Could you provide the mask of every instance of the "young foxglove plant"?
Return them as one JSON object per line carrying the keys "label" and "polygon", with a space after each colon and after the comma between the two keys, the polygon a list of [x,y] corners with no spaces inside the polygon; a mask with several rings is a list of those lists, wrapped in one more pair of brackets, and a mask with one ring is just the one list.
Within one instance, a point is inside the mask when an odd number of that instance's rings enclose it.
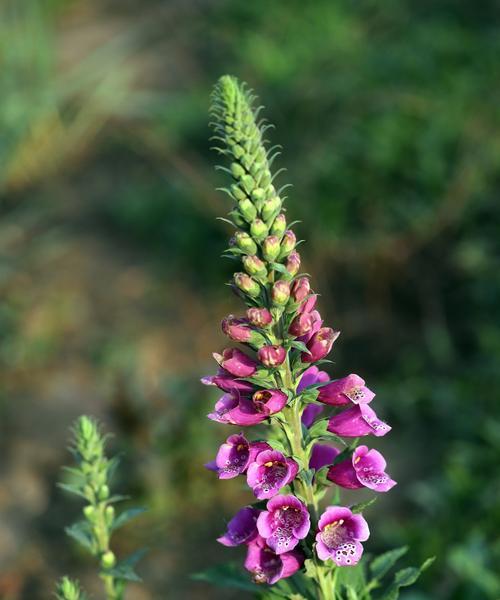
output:
{"label": "young foxglove plant", "polygon": [[[292,223],[287,222],[281,189],[276,188],[271,166],[278,152],[269,147],[264,135],[269,126],[259,120],[260,108],[254,109],[255,96],[233,77],[223,76],[215,86],[211,113],[218,152],[227,159],[227,166],[219,167],[231,177],[229,186],[223,189],[234,203],[228,219],[235,230],[226,255],[240,262],[230,285],[247,307],[243,316],[228,315],[221,323],[231,345],[214,355],[219,371],[202,379],[204,384],[216,386],[224,393],[208,416],[212,420],[240,428],[221,445],[214,461],[206,466],[224,480],[243,476],[256,501],[241,509],[229,522],[226,532],[217,540],[225,546],[245,545],[247,554],[244,565],[254,583],[276,585],[282,594],[274,597],[333,599],[347,596],[369,598],[369,590],[381,584],[376,578],[358,592],[339,571],[358,565],[370,534],[368,523],[361,513],[362,506],[344,506],[340,501],[340,489],[368,488],[376,492],[386,492],[396,484],[386,472],[386,461],[378,451],[358,444],[358,437],[386,435],[391,429],[372,409],[374,395],[359,375],[351,374],[335,380],[319,368],[326,360],[341,332],[324,325],[308,275],[300,273],[301,259]],[[325,507],[320,501],[331,488],[335,492]],[[405,582],[399,582],[392,597]],[[209,573],[198,578],[211,580]],[[401,552],[387,563],[393,564]]]}

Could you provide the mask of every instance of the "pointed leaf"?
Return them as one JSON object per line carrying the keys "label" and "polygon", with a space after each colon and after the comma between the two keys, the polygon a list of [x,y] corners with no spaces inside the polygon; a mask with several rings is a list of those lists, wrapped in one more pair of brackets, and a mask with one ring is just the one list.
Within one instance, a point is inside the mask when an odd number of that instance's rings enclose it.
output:
{"label": "pointed leaf", "polygon": [[135,507],[137,508],[132,508],[124,511],[119,514],[114,520],[112,525],[110,529],[113,531],[123,526],[131,520],[147,511],[147,509],[143,507]]}
{"label": "pointed leaf", "polygon": [[400,558],[406,554],[408,550],[408,546],[402,546],[404,547],[397,548],[384,553],[376,557],[370,564],[370,571],[373,578],[377,579],[381,579],[392,567]]}

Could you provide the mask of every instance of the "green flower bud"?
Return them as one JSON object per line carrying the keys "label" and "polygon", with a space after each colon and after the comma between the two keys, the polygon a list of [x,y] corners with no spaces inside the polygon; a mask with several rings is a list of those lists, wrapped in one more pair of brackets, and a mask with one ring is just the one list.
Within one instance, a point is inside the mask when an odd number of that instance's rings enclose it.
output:
{"label": "green flower bud", "polygon": [[101,566],[106,570],[112,569],[116,564],[116,558],[113,552],[109,550],[102,555],[101,560]]}
{"label": "green flower bud", "polygon": [[237,227],[247,227],[247,223],[243,218],[238,210],[234,210],[230,211],[229,216]]}
{"label": "green flower bud", "polygon": [[268,228],[262,220],[257,218],[250,224],[250,232],[253,238],[258,241],[263,240],[267,236],[268,232]]}
{"label": "green flower bud", "polygon": [[267,275],[267,271],[265,265],[262,260],[255,255],[250,256],[243,256],[242,260],[244,267],[248,274],[256,276],[260,278],[265,278]]}
{"label": "green flower bud", "polygon": [[281,244],[281,248],[280,257],[284,257],[288,255],[295,247],[296,243],[296,237],[293,231],[287,230],[284,234]]}
{"label": "green flower bud", "polygon": [[234,198],[238,201],[240,201],[246,199],[247,197],[244,191],[236,184],[232,184],[230,188],[232,194]]}
{"label": "green flower bud", "polygon": [[252,223],[257,215],[257,210],[252,202],[247,198],[246,198],[238,203],[238,207],[241,214],[247,223]]}
{"label": "green flower bud", "polygon": [[233,162],[231,165],[231,171],[233,176],[237,179],[241,178],[245,173],[245,171],[241,165],[237,163]]}
{"label": "green flower bud", "polygon": [[98,491],[98,499],[102,501],[105,500],[110,497],[109,496],[110,492],[109,487],[106,484],[102,485]]}
{"label": "green flower bud", "polygon": [[257,253],[258,248],[256,244],[253,240],[248,233],[241,231],[237,231],[234,236],[234,242],[236,246],[244,252],[248,254],[252,255]]}
{"label": "green flower bud", "polygon": [[91,521],[92,522],[95,516],[95,507],[91,505],[86,505],[83,509],[83,513],[87,520]]}
{"label": "green flower bud", "polygon": [[264,202],[261,212],[262,219],[267,222],[271,220],[281,208],[281,201],[277,196],[273,196],[275,197],[270,198]]}
{"label": "green flower bud", "polygon": [[251,277],[247,273],[234,273],[234,282],[237,287],[243,292],[254,298],[259,296],[260,292],[260,287],[258,283]]}
{"label": "green flower bud", "polygon": [[274,305],[282,306],[286,305],[290,297],[290,285],[287,281],[279,280],[273,286],[271,292],[271,297]]}
{"label": "green flower bud", "polygon": [[115,516],[115,510],[113,506],[110,505],[106,507],[105,512],[105,517],[107,526],[109,527],[113,524]]}
{"label": "green flower bud", "polygon": [[265,193],[263,189],[261,188],[256,188],[252,191],[251,196],[252,200],[256,203],[259,203],[263,201],[265,197]]}
{"label": "green flower bud", "polygon": [[283,212],[274,219],[270,229],[271,234],[281,237],[284,233],[286,229],[286,218]]}
{"label": "green flower bud", "polygon": [[277,258],[280,252],[280,239],[276,236],[272,235],[265,238],[262,244],[262,250],[264,258],[269,261],[272,262]]}
{"label": "green flower bud", "polygon": [[247,193],[248,194],[250,194],[252,190],[256,187],[256,185],[255,181],[251,175],[245,174],[247,175],[242,176],[241,181],[243,188]]}

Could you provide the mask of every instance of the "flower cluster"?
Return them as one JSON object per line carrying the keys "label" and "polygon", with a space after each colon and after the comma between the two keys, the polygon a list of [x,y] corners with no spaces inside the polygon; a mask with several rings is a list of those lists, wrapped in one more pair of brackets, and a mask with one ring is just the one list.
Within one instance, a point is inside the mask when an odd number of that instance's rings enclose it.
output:
{"label": "flower cluster", "polygon": [[[324,325],[308,276],[300,273],[301,259],[295,234],[287,223],[280,191],[274,187],[270,169],[274,156],[262,137],[267,126],[258,123],[252,95],[232,77],[224,76],[216,86],[212,113],[219,152],[229,158],[232,183],[225,190],[235,203],[229,217],[236,230],[226,254],[242,264],[230,285],[245,302],[247,309],[243,316],[228,315],[222,322],[222,330],[232,344],[214,356],[219,371],[201,380],[206,384],[216,386],[223,394],[208,417],[217,422],[236,426],[240,429],[228,437],[207,467],[221,479],[244,477],[257,502],[243,508],[228,522],[227,530],[217,541],[226,546],[247,545],[245,565],[255,582],[272,584],[297,572],[311,555],[318,574],[318,586],[326,599],[332,597],[325,584],[325,576],[335,568],[356,565],[363,552],[362,542],[369,538],[368,524],[356,508],[336,504],[320,511],[320,501],[327,487],[351,489],[366,487],[377,492],[387,492],[395,483],[386,472],[386,463],[379,451],[357,444],[358,437],[385,435],[391,428],[377,416],[371,405],[375,395],[358,375],[352,374],[336,380],[319,368],[331,351],[341,332]],[[259,425],[255,433],[247,433],[247,427]]]}

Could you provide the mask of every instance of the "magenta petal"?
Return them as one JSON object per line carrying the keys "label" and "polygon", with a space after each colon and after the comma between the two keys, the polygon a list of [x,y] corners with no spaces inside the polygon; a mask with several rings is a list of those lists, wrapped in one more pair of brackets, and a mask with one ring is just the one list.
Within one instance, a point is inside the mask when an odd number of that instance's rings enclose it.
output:
{"label": "magenta petal", "polygon": [[352,406],[331,418],[328,425],[328,431],[340,436],[351,437],[360,437],[373,433],[372,429],[368,423],[363,419],[360,408],[359,406]]}
{"label": "magenta petal", "polygon": [[318,416],[324,411],[324,407],[318,404],[310,403],[306,407],[302,415],[302,422],[305,427],[310,428],[315,421]]}
{"label": "magenta petal", "polygon": [[368,523],[361,514],[353,514],[349,521],[350,533],[352,537],[360,541],[366,541],[369,537],[370,533]]}
{"label": "magenta petal", "polygon": [[256,523],[259,514],[259,510],[252,507],[244,507],[229,521],[226,533],[217,540],[220,543],[226,546],[236,546],[244,543],[248,543],[258,536]]}
{"label": "magenta petal", "polygon": [[331,466],[328,472],[327,478],[334,483],[346,489],[357,489],[363,487],[363,484],[359,482],[356,472],[352,464],[352,460],[349,458],[335,465]]}
{"label": "magenta petal", "polygon": [[263,421],[267,418],[266,415],[258,412],[252,402],[247,398],[241,397],[236,407],[230,410],[227,416],[231,423],[242,426],[249,426],[257,424]]}
{"label": "magenta petal", "polygon": [[346,540],[331,550],[331,557],[335,564],[342,567],[347,566],[353,566],[357,564],[361,558],[363,553],[363,548],[362,544],[355,540]]}
{"label": "magenta petal", "polygon": [[318,470],[325,466],[332,464],[334,460],[339,453],[339,450],[331,446],[325,444],[321,444],[317,443],[313,447],[309,464],[309,467],[313,469]]}

